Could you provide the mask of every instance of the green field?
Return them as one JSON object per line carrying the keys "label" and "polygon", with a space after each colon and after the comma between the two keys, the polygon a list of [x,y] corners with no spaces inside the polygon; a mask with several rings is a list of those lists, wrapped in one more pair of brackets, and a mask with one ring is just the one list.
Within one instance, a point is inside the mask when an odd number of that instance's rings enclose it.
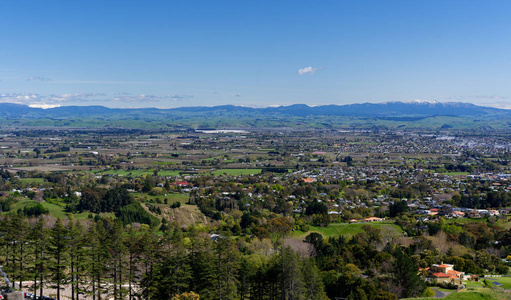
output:
{"label": "green field", "polygon": [[163,176],[179,176],[181,171],[177,170],[160,170],[159,172],[158,170],[158,175]]}
{"label": "green field", "polygon": [[143,193],[131,193],[132,196],[136,198],[143,199],[144,201],[153,202],[159,202],[164,203],[164,199],[168,199],[168,204],[171,204],[177,202],[181,202],[181,204],[186,204],[189,200],[189,195],[175,193],[163,195],[155,195],[155,196]]}
{"label": "green field", "polygon": [[[500,300],[511,299],[511,293],[507,293],[504,291],[496,289],[484,288],[469,288],[464,289],[457,293],[454,291],[446,297],[441,299],[450,300]],[[439,299],[432,297],[430,298],[407,298],[405,299],[412,300]]]}
{"label": "green field", "polygon": [[110,175],[129,176],[140,176],[146,174],[152,174],[153,172],[146,170],[128,170],[130,171],[124,170],[109,170],[105,171],[99,171],[93,172],[99,175]]}
{"label": "green field", "polygon": [[389,223],[377,222],[371,223],[354,223],[356,224],[340,223],[331,224],[326,227],[321,227],[311,226],[308,232],[295,231],[294,234],[295,237],[300,237],[305,236],[312,232],[316,232],[322,234],[325,238],[342,235],[347,236],[352,236],[358,233],[363,232],[362,226],[367,225],[377,228],[382,229],[386,227],[394,229],[397,233],[402,234],[402,229],[398,226],[394,224]]}
{"label": "green field", "polygon": [[[96,171],[93,173],[100,175],[110,175],[127,176],[131,176],[136,177],[148,174],[153,174],[154,171],[152,169],[149,169],[145,170],[114,170],[100,171]],[[157,175],[164,176],[179,176],[181,171],[177,170],[159,170]]]}
{"label": "green field", "polygon": [[231,176],[251,175],[260,174],[262,171],[262,169],[223,169],[219,170],[216,170],[210,173],[213,175],[217,176],[225,174]]}
{"label": "green field", "polygon": [[[49,214],[54,217],[59,217],[62,219],[69,219],[69,214],[64,211],[64,208],[58,205],[46,202],[42,202],[43,207],[47,208],[49,210]],[[11,211],[16,211],[25,207],[30,206],[37,204],[37,201],[29,199],[22,199],[14,204]],[[84,212],[77,214],[73,214],[73,219],[77,220],[86,219],[88,218],[90,213],[88,212]],[[115,218],[115,213],[103,213],[99,215],[103,217],[108,217]],[[6,214],[10,212],[4,212],[0,214]],[[91,214],[94,216],[97,214]]]}
{"label": "green field", "polygon": [[[494,282],[498,282],[502,284],[503,285],[498,287],[505,289],[511,289],[511,277],[500,277],[496,278],[484,278],[485,279],[490,282],[492,283]],[[481,277],[480,281],[483,281],[483,278],[482,279]]]}
{"label": "green field", "polygon": [[441,173],[442,175],[453,176],[465,176],[471,174],[468,172],[447,172],[445,173]]}

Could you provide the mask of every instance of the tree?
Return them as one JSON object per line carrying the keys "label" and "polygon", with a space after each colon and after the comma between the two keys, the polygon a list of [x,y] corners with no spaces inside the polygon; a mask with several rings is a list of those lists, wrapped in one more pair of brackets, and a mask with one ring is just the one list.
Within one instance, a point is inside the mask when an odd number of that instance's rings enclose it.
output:
{"label": "tree", "polygon": [[328,299],[324,290],[324,286],[319,268],[316,265],[312,259],[305,259],[302,263],[302,273],[304,285],[304,299]]}
{"label": "tree", "polygon": [[188,292],[186,292],[182,294],[178,295],[175,296],[170,299],[172,300],[198,300],[200,299],[199,295],[195,293],[192,291]]}
{"label": "tree", "polygon": [[135,278],[135,274],[137,270],[136,268],[136,264],[139,258],[141,250],[140,239],[138,233],[130,225],[127,235],[126,239],[124,240],[126,247],[128,250],[128,286],[129,284],[128,290],[129,300],[132,300],[133,294],[132,284]]}
{"label": "tree", "polygon": [[308,205],[306,210],[305,213],[308,216],[316,214],[327,214],[328,212],[328,207],[323,203],[316,200],[314,200]]}
{"label": "tree", "polygon": [[84,229],[79,221],[74,222],[70,220],[67,227],[68,234],[69,260],[69,274],[71,281],[71,300],[78,300],[80,292],[80,283],[83,271],[85,268],[85,262],[84,264],[86,253],[86,237],[84,234]]}
{"label": "tree", "polygon": [[122,287],[122,275],[126,269],[124,262],[126,256],[127,250],[125,245],[123,236],[124,232],[121,221],[116,221],[113,225],[108,232],[109,242],[108,240],[109,248],[108,247],[109,253],[108,257],[110,258],[108,266],[108,269],[112,271],[113,286],[114,292],[113,290],[114,300],[123,299],[125,295],[125,291]]}
{"label": "tree", "polygon": [[43,287],[44,283],[43,278],[45,278],[47,266],[45,263],[47,261],[46,254],[49,237],[48,231],[45,227],[45,222],[43,217],[40,217],[37,221],[35,225],[31,230],[30,235],[30,240],[32,241],[33,261],[33,269],[34,279],[33,292],[34,296],[37,296],[38,278],[39,280],[39,295],[43,295]]}
{"label": "tree", "polygon": [[400,201],[396,201],[389,205],[389,216],[391,217],[395,217],[402,213],[407,211],[408,210],[408,206],[407,201],[401,200]]}
{"label": "tree", "polygon": [[237,289],[237,275],[239,266],[238,255],[238,250],[236,249],[232,240],[227,237],[223,237],[215,240],[215,279],[216,283],[214,289],[216,298],[220,300],[225,299],[227,300],[236,299]]}
{"label": "tree", "polygon": [[49,254],[50,258],[49,263],[49,267],[51,274],[51,278],[52,282],[55,286],[57,291],[57,300],[60,300],[61,285],[65,283],[66,278],[66,274],[65,270],[67,265],[68,253],[68,248],[69,232],[64,226],[61,219],[58,218],[54,226],[50,229],[49,250]]}
{"label": "tree", "polygon": [[301,267],[301,261],[298,255],[289,247],[283,247],[280,254],[281,272],[281,299],[287,299],[292,300],[303,299],[303,295],[305,291],[304,284],[304,280],[302,276]]}
{"label": "tree", "polygon": [[415,297],[419,296],[424,290],[426,288],[425,283],[418,275],[418,267],[414,265],[413,261],[407,254],[402,251],[401,247],[397,247],[396,251],[394,253],[395,260],[394,265],[394,281],[398,298],[402,298]]}

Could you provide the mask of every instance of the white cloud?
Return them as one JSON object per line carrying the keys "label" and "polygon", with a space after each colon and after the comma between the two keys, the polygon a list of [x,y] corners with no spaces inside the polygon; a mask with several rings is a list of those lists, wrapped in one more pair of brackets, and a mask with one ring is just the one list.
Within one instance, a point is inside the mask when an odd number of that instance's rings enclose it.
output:
{"label": "white cloud", "polygon": [[174,101],[181,101],[188,100],[194,97],[191,95],[183,95],[167,94],[166,96],[167,100]]}
{"label": "white cloud", "polygon": [[301,75],[309,74],[312,75],[318,70],[319,70],[319,68],[315,68],[310,66],[308,67],[306,67],[298,70],[298,74]]}
{"label": "white cloud", "polygon": [[131,95],[127,93],[114,94],[111,98],[107,94],[99,93],[74,93],[58,94],[44,95],[28,93],[5,93],[0,95],[0,102],[21,104],[33,107],[47,108],[65,105],[86,105],[85,102],[90,102],[105,103],[109,102],[126,103],[137,103],[141,104],[148,103],[158,103],[163,104],[171,102],[186,101],[193,98],[193,95],[170,94],[166,94],[162,96],[156,95],[148,95],[144,94],[136,95]]}
{"label": "white cloud", "polygon": [[166,102],[171,101],[181,101],[188,100],[194,97],[190,95],[185,95],[167,94],[163,96],[141,94],[136,96],[126,95],[118,96],[112,99],[112,101],[117,102],[127,102],[132,103],[136,102],[143,103]]}
{"label": "white cloud", "polygon": [[54,104],[47,104],[41,103],[38,103],[34,104],[28,105],[33,108],[40,108],[45,109],[59,107],[62,105]]}
{"label": "white cloud", "polygon": [[30,77],[26,79],[29,81],[51,81],[52,79],[44,77],[34,76],[36,77]]}
{"label": "white cloud", "polygon": [[5,93],[0,95],[0,102],[7,103],[13,103],[27,105],[31,107],[48,108],[61,106],[63,104],[71,105],[77,102],[82,102],[95,100],[99,97],[106,96],[105,94],[95,93],[69,94],[53,95],[43,95],[28,93]]}
{"label": "white cloud", "polygon": [[36,101],[40,99],[40,97],[38,94],[24,93],[3,93],[5,94],[0,94],[0,102],[7,103],[26,104],[31,102],[32,101]]}

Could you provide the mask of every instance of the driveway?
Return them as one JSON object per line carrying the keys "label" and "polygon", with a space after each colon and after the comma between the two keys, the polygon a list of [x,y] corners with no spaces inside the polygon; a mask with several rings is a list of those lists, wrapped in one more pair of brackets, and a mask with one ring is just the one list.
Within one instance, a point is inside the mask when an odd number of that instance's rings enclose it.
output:
{"label": "driveway", "polygon": [[435,288],[432,289],[435,291],[435,298],[443,298],[450,294],[451,293],[441,291]]}

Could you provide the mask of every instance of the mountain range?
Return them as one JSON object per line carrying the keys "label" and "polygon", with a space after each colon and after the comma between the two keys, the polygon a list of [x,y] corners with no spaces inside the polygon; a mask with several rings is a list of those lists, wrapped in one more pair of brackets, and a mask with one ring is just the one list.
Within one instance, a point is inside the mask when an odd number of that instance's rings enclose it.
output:
{"label": "mountain range", "polygon": [[[61,123],[66,120],[75,122],[79,120],[87,119],[89,123],[99,121],[98,126],[106,126],[108,122],[119,121],[158,122],[167,124],[190,125],[197,127],[235,127],[294,126],[306,123],[317,122],[327,127],[337,124],[341,125],[355,122],[360,125],[362,121],[370,125],[399,126],[406,125],[410,122],[416,122],[414,126],[447,127],[471,124],[475,122],[479,126],[485,127],[494,125],[498,123],[507,128],[511,122],[511,110],[500,109],[480,106],[468,103],[454,102],[444,103],[433,101],[411,101],[407,102],[365,103],[360,104],[309,106],[304,104],[285,106],[258,108],[230,105],[208,107],[204,106],[192,107],[182,107],[169,109],[147,108],[110,108],[102,106],[64,106],[45,109],[32,107],[20,104],[8,103],[0,103],[0,124],[9,124],[16,120],[19,125],[38,126],[38,120],[54,120],[48,125],[63,126],[72,126],[69,122]],[[425,123],[425,119],[430,120]],[[438,122],[443,124],[434,124]]]}

